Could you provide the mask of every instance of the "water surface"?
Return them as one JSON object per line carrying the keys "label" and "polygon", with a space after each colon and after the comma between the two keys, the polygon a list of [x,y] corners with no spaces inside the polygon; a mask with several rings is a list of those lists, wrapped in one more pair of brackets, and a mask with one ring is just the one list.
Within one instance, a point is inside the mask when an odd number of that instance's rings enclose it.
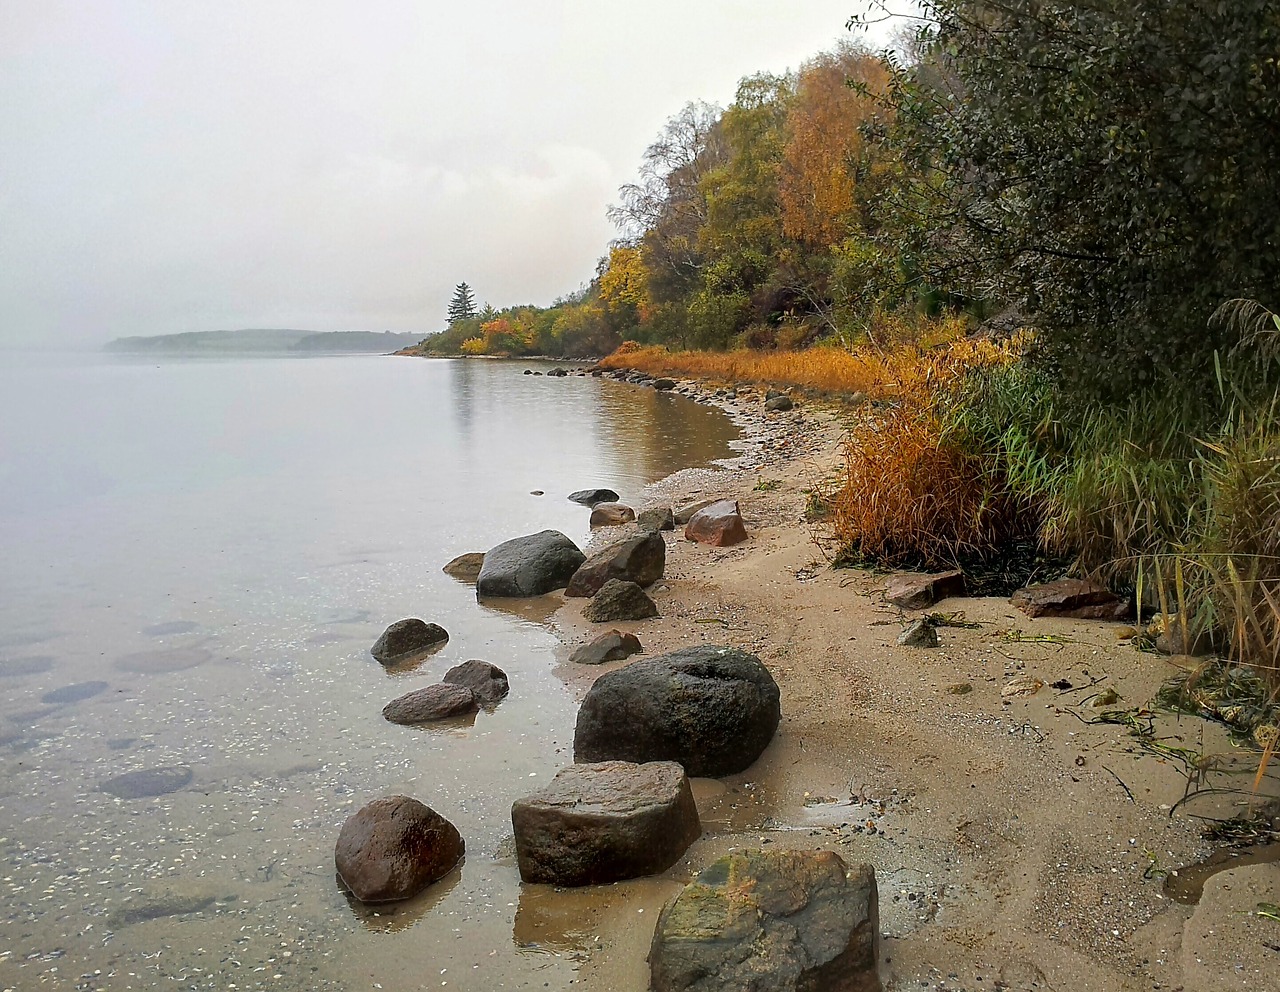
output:
{"label": "water surface", "polygon": [[[574,489],[604,485],[637,502],[647,484],[680,468],[728,457],[735,432],[725,416],[675,396],[588,377],[530,376],[514,363],[345,357],[308,359],[8,361],[0,371],[0,875],[0,988],[359,989],[569,987],[590,922],[547,930],[541,887],[520,887],[508,839],[510,802],[570,761],[574,702],[552,671],[557,643],[537,604],[515,614],[476,605],[472,589],[439,572],[445,560],[550,526],[585,542],[588,511],[563,498]],[[375,913],[350,903],[335,883],[331,849],[343,819],[370,798],[395,792],[414,795],[455,821],[469,849],[463,867],[410,904]],[[382,721],[381,706],[468,658],[483,658],[507,670],[513,691],[494,713],[435,729],[404,728]],[[407,615],[441,623],[453,636],[415,671],[384,673],[367,651],[386,624]]]}

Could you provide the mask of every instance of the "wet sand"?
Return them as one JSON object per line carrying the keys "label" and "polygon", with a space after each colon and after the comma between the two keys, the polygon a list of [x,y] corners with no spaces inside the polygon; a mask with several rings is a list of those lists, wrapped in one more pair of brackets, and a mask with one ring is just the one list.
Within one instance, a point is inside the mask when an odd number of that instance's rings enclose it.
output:
{"label": "wet sand", "polygon": [[[649,492],[652,504],[721,496],[739,499],[752,539],[736,548],[709,548],[669,535],[667,575],[651,591],[662,618],[612,626],[638,634],[647,655],[695,643],[727,643],[759,654],[781,686],[783,721],[775,741],[749,771],[696,789],[706,831],[682,862],[661,878],[609,887],[607,894],[543,891],[543,914],[600,935],[595,946],[576,945],[588,988],[640,991],[647,987],[646,955],[654,913],[695,872],[728,849],[766,845],[828,849],[875,866],[881,887],[882,977],[892,990],[1025,990],[1280,989],[1280,954],[1225,916],[1207,939],[1232,968],[1208,979],[1193,963],[1205,948],[1182,938],[1198,910],[1164,894],[1165,874],[1207,855],[1200,818],[1245,812],[1258,755],[1231,747],[1222,728],[1201,719],[1158,716],[1157,737],[1193,755],[1194,768],[1144,750],[1122,725],[1099,723],[1091,699],[1110,686],[1121,695],[1113,709],[1147,705],[1178,662],[1141,652],[1117,638],[1117,624],[1027,618],[1002,599],[951,599],[932,608],[980,623],[979,629],[940,628],[941,648],[924,650],[896,646],[905,615],[882,601],[883,575],[827,567],[805,518],[806,489],[831,476],[839,463],[841,412],[802,407],[790,413],[743,418],[759,467],[677,474]],[[582,601],[569,601],[555,616],[567,652],[602,629],[580,619]],[[581,695],[597,675],[626,661],[589,669],[562,661],[558,673]],[[1034,696],[1002,698],[1002,686],[1024,673],[1046,683]],[[1280,796],[1275,766],[1261,791]],[[1270,884],[1280,898],[1280,867],[1268,864]],[[1017,633],[1053,636],[1054,642],[1019,640]],[[745,397],[738,405],[756,412],[762,397]],[[1236,903],[1236,918],[1256,907]]]}

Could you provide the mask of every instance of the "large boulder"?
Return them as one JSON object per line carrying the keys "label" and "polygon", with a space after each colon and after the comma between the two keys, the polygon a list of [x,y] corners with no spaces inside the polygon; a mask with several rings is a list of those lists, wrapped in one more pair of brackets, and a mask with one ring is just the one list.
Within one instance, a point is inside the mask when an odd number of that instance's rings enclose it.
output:
{"label": "large boulder", "polygon": [[471,552],[458,556],[443,566],[442,571],[454,578],[461,581],[474,583],[478,579],[485,557],[484,553],[478,552]]}
{"label": "large boulder", "polygon": [[456,828],[447,820],[417,800],[404,796],[389,796],[370,802],[345,821],[336,843],[335,860],[338,875],[356,898],[364,902],[382,902],[409,898],[449,872],[464,855],[464,843]]}
{"label": "large boulder", "polygon": [[793,408],[794,403],[790,396],[782,394],[767,399],[764,405],[765,410],[769,412],[784,412],[789,411]]}
{"label": "large boulder", "polygon": [[611,544],[592,554],[574,573],[565,590],[567,597],[593,597],[609,579],[619,579],[636,583],[642,587],[648,587],[664,575],[667,545],[657,531],[644,531]]}
{"label": "large boulder", "polygon": [[659,615],[656,605],[638,584],[626,580],[608,579],[583,609],[583,618],[591,622],[601,623],[605,622],[648,619]]}
{"label": "large boulder", "polygon": [[612,501],[594,504],[589,521],[590,527],[594,528],[610,526],[619,526],[635,521],[635,513],[632,508],[621,503]]}
{"label": "large boulder", "polygon": [[592,507],[601,502],[613,502],[619,500],[619,495],[612,490],[605,488],[596,488],[577,491],[569,494],[568,499],[586,506]]}
{"label": "large boulder", "polygon": [[667,760],[679,762],[691,777],[714,777],[740,773],[752,764],[770,742],[780,721],[779,689],[760,659],[733,647],[693,646],[631,664],[598,677],[584,699],[578,713],[574,745],[575,762],[618,760],[641,762]]}
{"label": "large boulder", "polygon": [[425,622],[416,618],[407,618],[391,624],[377,640],[371,650],[373,657],[383,665],[392,665],[428,651],[445,643],[449,638],[448,633],[437,624]]}
{"label": "large boulder", "polygon": [[456,683],[444,682],[413,691],[391,701],[383,709],[382,714],[389,722],[406,725],[435,721],[476,712],[481,702],[470,687]]}
{"label": "large boulder", "polygon": [[556,530],[546,530],[538,533],[506,541],[487,552],[477,580],[477,597],[528,597],[541,595],[564,587],[577,569],[585,560],[585,556],[572,540]]}
{"label": "large boulder", "polygon": [[940,600],[954,596],[963,596],[966,590],[964,576],[960,570],[952,570],[940,573],[901,573],[891,576],[886,583],[885,592],[886,601],[903,609],[926,609]]}
{"label": "large boulder", "polygon": [[513,804],[512,817],[519,870],[523,881],[566,886],[601,884],[659,873],[672,866],[702,831],[686,772],[675,762],[632,763],[621,760],[590,764],[578,764],[561,770],[545,788]]}
{"label": "large boulder", "polygon": [[615,630],[611,630],[576,649],[570,656],[570,662],[580,664],[597,665],[612,661],[621,660],[643,651],[641,644],[635,635]]}
{"label": "large boulder", "polygon": [[1131,615],[1131,602],[1117,596],[1104,586],[1090,580],[1063,578],[1052,582],[1026,587],[1015,592],[1010,601],[1013,606],[1031,617],[1056,617],[1093,620],[1121,620]]}
{"label": "large boulder", "polygon": [[479,660],[469,660],[448,670],[442,679],[443,683],[465,686],[471,690],[480,704],[487,707],[492,707],[509,694],[509,681],[505,672],[490,663]]}
{"label": "large boulder", "polygon": [[770,851],[748,850],[725,856],[705,868],[660,914],[649,955],[652,992],[879,992],[881,986],[876,972],[879,929],[877,884],[871,865],[849,866],[831,851]]}
{"label": "large boulder", "polygon": [[685,528],[685,537],[696,542],[718,547],[731,546],[746,540],[748,536],[739,509],[739,504],[733,500],[723,500],[708,505],[691,516]]}

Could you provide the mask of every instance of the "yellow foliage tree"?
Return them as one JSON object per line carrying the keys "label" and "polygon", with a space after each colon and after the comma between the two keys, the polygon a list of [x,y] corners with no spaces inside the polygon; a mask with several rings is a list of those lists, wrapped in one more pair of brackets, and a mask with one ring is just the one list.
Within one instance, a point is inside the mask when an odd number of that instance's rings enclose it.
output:
{"label": "yellow foliage tree", "polygon": [[635,309],[636,315],[643,315],[649,306],[648,277],[641,247],[616,246],[611,248],[606,268],[600,278],[599,287],[600,298],[611,310],[629,306]]}

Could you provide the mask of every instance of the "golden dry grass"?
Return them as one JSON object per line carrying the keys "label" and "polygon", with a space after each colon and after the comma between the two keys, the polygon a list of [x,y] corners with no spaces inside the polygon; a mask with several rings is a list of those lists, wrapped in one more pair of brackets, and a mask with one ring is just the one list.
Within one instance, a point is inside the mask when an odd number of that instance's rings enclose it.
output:
{"label": "golden dry grass", "polygon": [[989,340],[958,338],[933,347],[913,343],[883,350],[868,346],[852,350],[822,346],[800,351],[759,351],[744,349],[725,352],[671,351],[661,347],[640,347],[628,342],[599,364],[608,369],[635,369],[651,375],[671,375],[738,383],[755,382],[804,387],[831,393],[859,393],[874,399],[926,402],[940,386],[950,383],[974,367],[1006,363],[1016,357],[1019,342],[998,344]]}

